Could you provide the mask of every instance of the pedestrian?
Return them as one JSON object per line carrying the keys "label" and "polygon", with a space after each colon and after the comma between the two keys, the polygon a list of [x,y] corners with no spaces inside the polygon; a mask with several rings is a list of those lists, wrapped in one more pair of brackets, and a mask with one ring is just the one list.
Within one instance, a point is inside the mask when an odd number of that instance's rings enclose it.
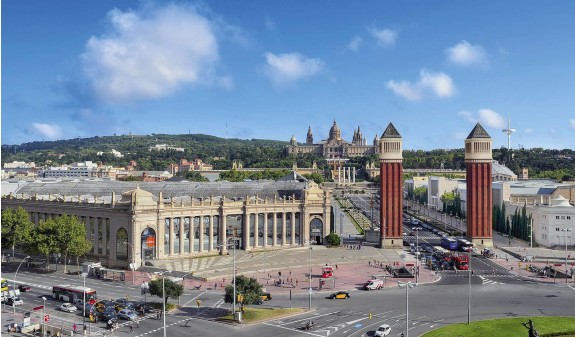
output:
{"label": "pedestrian", "polygon": [[132,333],[134,328],[132,324],[130,324],[130,329],[129,333]]}
{"label": "pedestrian", "polygon": [[298,286],[298,280],[296,278],[296,286]]}
{"label": "pedestrian", "polygon": [[76,323],[74,323],[73,326],[73,332],[76,333],[77,327]]}
{"label": "pedestrian", "polygon": [[136,319],[135,324],[136,322],[136,328],[139,328],[139,323]]}
{"label": "pedestrian", "polygon": [[336,263],[335,268],[336,266],[336,270],[338,270],[338,265]]}
{"label": "pedestrian", "polygon": [[87,327],[85,324],[83,327],[83,334],[86,335],[87,333]]}

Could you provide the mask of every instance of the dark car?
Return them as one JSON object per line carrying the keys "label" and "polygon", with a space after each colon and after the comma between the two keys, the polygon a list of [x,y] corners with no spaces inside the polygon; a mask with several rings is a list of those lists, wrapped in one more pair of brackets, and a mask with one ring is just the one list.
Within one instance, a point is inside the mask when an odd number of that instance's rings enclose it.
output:
{"label": "dark car", "polygon": [[98,318],[100,321],[104,321],[106,322],[112,320],[117,320],[118,318],[118,316],[115,310],[108,311],[102,312],[98,314]]}
{"label": "dark car", "polygon": [[331,299],[348,299],[350,296],[348,292],[344,291],[338,291],[340,292],[333,293],[327,298]]}
{"label": "dark car", "polygon": [[31,291],[31,287],[29,285],[25,284],[22,284],[18,285],[18,287],[19,291],[24,292],[26,292]]}

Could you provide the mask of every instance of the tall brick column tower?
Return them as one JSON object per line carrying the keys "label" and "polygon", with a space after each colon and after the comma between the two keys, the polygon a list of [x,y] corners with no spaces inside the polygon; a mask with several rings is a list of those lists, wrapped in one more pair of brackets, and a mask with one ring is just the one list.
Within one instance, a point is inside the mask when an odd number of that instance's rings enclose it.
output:
{"label": "tall brick column tower", "polygon": [[403,201],[402,188],[403,161],[402,152],[402,138],[391,122],[380,138],[378,146],[378,153],[380,161],[380,244],[380,248],[402,247],[402,199]]}
{"label": "tall brick column tower", "polygon": [[467,237],[473,242],[475,247],[493,247],[492,228],[492,139],[481,125],[478,122],[465,141],[465,152],[467,195]]}

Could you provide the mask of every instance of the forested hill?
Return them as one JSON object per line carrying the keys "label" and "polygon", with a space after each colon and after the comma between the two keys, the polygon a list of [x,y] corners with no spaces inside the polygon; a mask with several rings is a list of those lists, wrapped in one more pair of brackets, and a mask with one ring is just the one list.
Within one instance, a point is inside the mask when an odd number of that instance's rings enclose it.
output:
{"label": "forested hill", "polygon": [[[314,160],[321,169],[327,166],[326,160],[310,155],[289,156],[286,152],[288,142],[256,139],[247,140],[222,138],[201,134],[170,135],[166,134],[153,134],[151,135],[123,135],[25,143],[20,145],[1,145],[2,163],[17,161],[35,162],[37,166],[49,165],[54,166],[86,161],[121,167],[125,166],[132,160],[137,161],[139,170],[165,170],[169,164],[176,163],[181,159],[193,160],[198,158],[211,165],[216,169],[229,170],[234,160],[241,161],[246,168],[291,168],[295,161],[299,167],[311,167]],[[505,148],[493,150],[493,158],[509,167],[516,175],[524,167],[528,168],[530,177],[539,178],[551,178],[559,180],[575,180],[575,151],[571,149],[553,150],[538,148],[513,150],[509,151]],[[430,151],[418,150],[404,150],[404,168],[430,168],[465,169],[463,149],[439,149]],[[363,167],[367,161],[379,162],[376,156],[370,157],[354,158],[349,161],[350,166]],[[184,148],[184,153],[173,149],[158,151],[149,151],[150,147],[162,144],[177,148]],[[112,148],[125,156],[119,159],[111,153]]]}
{"label": "forested hill", "polygon": [[[215,165],[216,169],[229,169],[234,160],[242,160],[244,167],[291,167],[294,161],[282,162],[287,159],[284,154],[287,142],[253,139],[249,140],[233,139],[227,139],[201,134],[170,135],[166,134],[154,134],[150,135],[133,135],[111,136],[25,143],[20,145],[2,145],[2,163],[16,161],[34,162],[39,166],[48,164],[52,166],[87,161],[122,167],[127,165],[132,160],[137,161],[139,168],[143,170],[165,170],[170,163],[177,163],[181,159],[193,160],[199,158],[208,163]],[[162,144],[176,148],[184,148],[184,153],[173,149],[148,151],[150,147]],[[125,156],[119,159],[111,153],[112,148]],[[98,152],[105,152],[101,155],[97,155]]]}

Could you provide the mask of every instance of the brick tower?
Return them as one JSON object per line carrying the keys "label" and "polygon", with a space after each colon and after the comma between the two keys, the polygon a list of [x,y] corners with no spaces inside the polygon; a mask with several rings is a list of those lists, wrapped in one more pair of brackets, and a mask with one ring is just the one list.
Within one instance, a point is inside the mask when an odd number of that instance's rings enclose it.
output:
{"label": "brick tower", "polygon": [[465,141],[465,156],[466,172],[467,194],[467,236],[473,242],[475,247],[493,247],[492,228],[492,139],[478,122]]}
{"label": "brick tower", "polygon": [[402,151],[402,138],[391,122],[379,140],[378,151],[380,166],[380,248],[402,247],[402,187],[403,162]]}

